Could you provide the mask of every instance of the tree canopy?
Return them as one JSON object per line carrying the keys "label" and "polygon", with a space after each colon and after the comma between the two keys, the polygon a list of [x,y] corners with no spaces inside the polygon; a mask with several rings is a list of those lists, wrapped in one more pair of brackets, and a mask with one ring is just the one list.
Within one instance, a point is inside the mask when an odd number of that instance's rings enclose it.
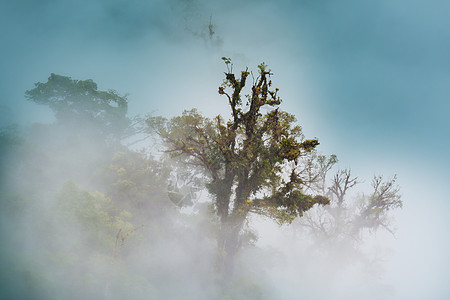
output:
{"label": "tree canopy", "polygon": [[91,129],[99,130],[104,135],[110,135],[120,139],[130,124],[130,120],[126,117],[128,105],[127,100],[125,96],[121,96],[113,90],[104,91],[98,90],[97,84],[92,79],[84,80],[74,80],[69,77],[58,75],[52,73],[46,83],[37,82],[34,89],[26,91],[25,95],[29,100],[39,104],[47,105],[53,111],[58,122],[64,124],[71,126],[78,126],[82,125],[87,126]]}
{"label": "tree canopy", "polygon": [[[251,85],[250,92],[246,97],[247,101],[243,102],[242,95],[250,74],[248,70],[241,71],[239,79],[233,72],[230,59],[224,58],[228,70],[225,74],[225,80],[218,90],[219,94],[225,96],[228,101],[232,117],[227,121],[220,115],[213,119],[206,118],[195,109],[184,111],[182,115],[168,120],[162,117],[150,117],[146,123],[162,138],[168,154],[181,160],[194,170],[200,170],[206,181],[206,188],[213,199],[214,207],[220,223],[220,232],[218,238],[219,251],[224,257],[218,268],[230,273],[232,258],[240,246],[239,234],[249,213],[254,213],[270,217],[281,223],[290,222],[296,217],[301,215],[315,204],[329,204],[329,199],[323,196],[304,194],[305,180],[298,171],[299,162],[311,153],[319,143],[317,139],[305,139],[301,127],[297,125],[295,116],[278,108],[281,103],[277,88],[272,89],[271,72],[263,62],[258,67],[258,74]],[[268,110],[265,114],[261,108]]]}

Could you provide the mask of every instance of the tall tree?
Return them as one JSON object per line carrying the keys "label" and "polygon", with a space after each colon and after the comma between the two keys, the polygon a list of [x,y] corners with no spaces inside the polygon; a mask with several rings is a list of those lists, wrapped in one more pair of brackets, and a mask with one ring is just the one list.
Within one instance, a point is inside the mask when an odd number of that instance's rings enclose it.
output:
{"label": "tall tree", "polygon": [[[230,58],[223,58],[227,66],[224,83],[218,89],[219,94],[225,96],[231,109],[231,119],[227,121],[220,115],[212,120],[203,116],[194,109],[185,112],[180,116],[168,120],[162,117],[152,117],[147,120],[148,125],[161,137],[167,152],[190,166],[192,170],[200,171],[205,178],[207,190],[212,197],[219,224],[219,230],[217,238],[219,254],[217,267],[222,283],[227,283],[232,273],[233,259],[241,246],[240,233],[249,214],[254,213],[270,217],[281,223],[290,222],[296,217],[301,215],[315,204],[329,204],[329,198],[305,194],[302,189],[305,185],[297,169],[299,162],[316,148],[319,143],[317,139],[305,139],[301,127],[295,124],[295,116],[279,109],[281,100],[278,96],[278,89],[272,89],[271,72],[264,63],[260,64],[257,77],[253,80],[246,104],[243,103],[242,94],[250,74],[248,70],[242,71],[239,79],[232,71],[232,64]],[[268,109],[266,114],[262,108]]]}
{"label": "tall tree", "polygon": [[84,80],[75,80],[65,76],[57,75],[52,73],[45,84],[38,81],[33,89],[26,91],[25,95],[29,100],[39,104],[47,105],[54,112],[57,122],[63,125],[74,126],[79,129],[83,126],[86,130],[114,140],[119,140],[125,136],[130,124],[130,120],[126,117],[128,104],[127,100],[125,96],[121,96],[113,90],[104,91],[98,90],[97,84],[92,79]]}

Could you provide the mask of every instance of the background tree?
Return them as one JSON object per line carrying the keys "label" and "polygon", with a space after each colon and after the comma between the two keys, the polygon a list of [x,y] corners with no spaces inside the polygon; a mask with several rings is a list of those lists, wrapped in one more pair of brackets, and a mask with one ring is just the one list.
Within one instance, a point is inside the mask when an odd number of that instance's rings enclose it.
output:
{"label": "background tree", "polygon": [[[137,252],[143,250],[154,255],[158,251],[151,248],[166,241],[165,237],[174,235],[175,230],[172,222],[177,211],[167,196],[167,167],[143,152],[136,152],[123,145],[121,141],[125,134],[131,133],[129,119],[126,115],[127,100],[114,92],[98,91],[95,83],[91,80],[82,81],[52,74],[47,83],[37,83],[35,88],[26,93],[31,101],[47,105],[54,111],[56,120],[49,124],[34,124],[19,133],[14,127],[1,129],[0,164],[3,170],[0,188],[2,207],[0,215],[3,225],[0,232],[4,246],[5,259],[0,259],[0,265],[9,271],[8,288],[6,292],[14,298],[33,299],[65,298],[112,299],[126,298],[147,299],[154,286],[147,278],[160,270],[149,263],[148,268],[137,267]],[[12,282],[23,282],[23,287],[13,286]]]}
{"label": "background tree", "polygon": [[307,190],[320,192],[330,198],[330,205],[315,208],[307,212],[304,217],[295,223],[294,228],[299,229],[302,234],[309,237],[310,245],[316,254],[322,259],[327,259],[327,271],[330,277],[336,276],[349,268],[356,268],[369,275],[372,282],[380,282],[382,269],[380,262],[384,261],[390,250],[378,247],[374,249],[369,242],[378,231],[386,231],[394,235],[394,231],[390,211],[402,207],[402,203],[395,177],[386,180],[381,176],[374,176],[369,192],[356,194],[354,190],[360,182],[358,178],[353,176],[350,170],[346,169],[337,171],[330,177],[330,171],[337,162],[336,156],[327,157],[322,155],[313,154],[304,166],[303,176],[313,179]]}
{"label": "background tree", "polygon": [[74,80],[69,77],[58,75],[52,73],[46,83],[36,83],[34,89],[28,90],[25,94],[28,99],[36,103],[46,105],[54,112],[57,122],[63,125],[74,126],[79,129],[83,128],[100,136],[104,139],[106,137],[115,141],[119,140],[127,136],[131,120],[126,116],[128,105],[126,96],[120,96],[115,90],[102,91],[98,90],[97,84],[91,79],[85,80]]}
{"label": "background tree", "polygon": [[[123,144],[124,139],[135,134],[137,130],[132,121],[127,115],[128,102],[125,96],[121,96],[113,90],[104,91],[98,90],[97,85],[92,79],[78,80],[52,73],[45,83],[38,82],[33,89],[26,91],[25,95],[30,101],[47,106],[53,111],[56,120],[51,124],[33,124],[28,144],[34,145],[34,152],[26,157],[36,157],[39,152],[42,157],[38,163],[40,168],[45,164],[41,171],[43,179],[48,181],[58,179],[59,185],[68,180],[73,180],[78,183],[95,188],[104,178],[92,176],[101,170],[106,169],[118,151],[129,151]],[[54,176],[56,172],[61,172],[60,176]]]}
{"label": "background tree", "polygon": [[328,181],[328,173],[337,161],[336,157],[332,156],[328,158],[322,155],[318,155],[310,161],[305,173],[314,175],[308,175],[312,183],[309,187],[309,190],[322,193],[331,199],[330,205],[310,211],[300,222],[303,226],[308,227],[317,241],[330,243],[342,240],[354,242],[360,241],[364,230],[372,232],[382,229],[394,234],[394,231],[389,221],[389,212],[394,209],[401,208],[403,204],[399,192],[399,188],[396,184],[396,175],[391,179],[386,180],[381,176],[374,176],[371,185],[371,190],[369,194],[362,194],[355,196],[353,200],[349,193],[359,182],[357,177],[353,177],[350,169],[339,170],[335,173],[329,184]]}
{"label": "background tree", "polygon": [[[148,125],[161,137],[168,153],[191,167],[193,171],[201,170],[205,180],[207,190],[212,197],[219,224],[219,229],[217,238],[219,254],[217,266],[222,283],[226,283],[231,277],[233,259],[241,244],[240,234],[247,216],[252,213],[268,216],[281,223],[290,222],[296,217],[301,215],[315,204],[328,204],[329,200],[322,196],[312,196],[302,192],[305,184],[297,170],[298,163],[319,144],[318,139],[305,139],[293,115],[278,109],[281,100],[278,96],[278,89],[272,89],[271,72],[263,62],[258,67],[258,75],[251,85],[250,92],[246,97],[246,104],[243,103],[242,94],[249,75],[248,70],[242,71],[239,79],[233,73],[230,59],[223,58],[227,66],[224,81],[217,92],[227,98],[231,111],[232,118],[226,122],[220,114],[213,120],[206,118],[193,109],[169,120],[161,117],[152,117],[147,120]],[[263,107],[270,109],[266,114],[261,111]]]}
{"label": "background tree", "polygon": [[101,175],[105,183],[107,194],[117,206],[132,213],[134,222],[138,224],[161,223],[160,230],[164,229],[163,223],[167,223],[166,216],[175,211],[174,206],[170,201],[168,195],[168,178],[171,171],[169,165],[162,161],[155,160],[152,156],[142,151],[134,151],[128,150],[115,154],[108,168],[105,169]]}

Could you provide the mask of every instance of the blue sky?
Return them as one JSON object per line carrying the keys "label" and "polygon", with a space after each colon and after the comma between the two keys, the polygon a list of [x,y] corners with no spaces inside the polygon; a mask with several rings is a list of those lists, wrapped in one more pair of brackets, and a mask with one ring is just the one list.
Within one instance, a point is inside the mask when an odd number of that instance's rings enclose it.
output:
{"label": "blue sky", "polygon": [[[123,94],[128,93],[130,114],[156,113],[169,116],[179,114],[184,108],[196,107],[207,115],[228,114],[226,104],[216,93],[226,67],[219,57],[232,57],[236,72],[245,67],[254,68],[264,60],[274,72],[274,85],[279,87],[284,109],[296,115],[307,136],[320,138],[322,153],[337,153],[342,168],[351,167],[354,173],[369,182],[373,174],[398,175],[405,207],[397,216],[398,238],[394,243],[396,255],[387,271],[402,299],[443,299],[450,296],[450,236],[449,174],[450,154],[450,1],[386,0],[373,1],[343,0],[264,1],[138,0],[96,0],[86,1],[64,0],[0,1],[0,126],[15,123],[51,122],[51,113],[45,108],[27,102],[22,95],[37,82],[45,82],[51,72],[79,79],[91,78],[98,83],[100,89],[114,89]],[[215,26],[214,43],[207,39],[210,16]]]}

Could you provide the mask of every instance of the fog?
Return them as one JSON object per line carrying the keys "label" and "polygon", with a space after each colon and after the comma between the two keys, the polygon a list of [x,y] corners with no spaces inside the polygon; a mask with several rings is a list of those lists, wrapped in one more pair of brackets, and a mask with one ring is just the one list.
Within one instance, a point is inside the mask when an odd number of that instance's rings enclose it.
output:
{"label": "fog", "polygon": [[[379,1],[375,3],[347,0],[338,2],[324,1],[137,1],[32,1],[23,0],[0,2],[0,69],[1,181],[1,277],[0,299],[331,299],[448,299],[450,290],[448,175],[450,144],[449,102],[449,6],[444,0],[426,4],[419,1]],[[193,189],[180,178],[178,184],[183,195],[193,192],[194,202],[180,209],[169,196],[175,179],[173,162],[162,160],[162,145],[146,131],[118,142],[81,118],[69,125],[48,107],[27,100],[24,93],[38,82],[45,83],[52,73],[78,80],[92,79],[101,91],[112,89],[128,100],[127,120],[148,115],[179,116],[184,109],[196,108],[205,115],[231,117],[226,99],[216,93],[226,71],[221,57],[231,57],[235,73],[248,68],[255,73],[261,61],[268,64],[273,73],[272,80],[283,101],[279,109],[295,114],[306,136],[319,138],[318,154],[336,154],[339,160],[327,176],[328,188],[336,171],[347,169],[359,182],[346,196],[348,219],[358,214],[358,203],[372,194],[372,176],[382,174],[385,181],[396,177],[403,206],[387,210],[388,229],[352,231],[344,226],[326,227],[330,237],[316,236],[306,224],[328,216],[327,211],[316,207],[289,225],[281,225],[263,216],[251,215],[244,229],[246,238],[236,258],[233,280],[225,290],[217,284],[215,265],[217,254],[217,220],[210,208],[211,199],[206,190]]]}

